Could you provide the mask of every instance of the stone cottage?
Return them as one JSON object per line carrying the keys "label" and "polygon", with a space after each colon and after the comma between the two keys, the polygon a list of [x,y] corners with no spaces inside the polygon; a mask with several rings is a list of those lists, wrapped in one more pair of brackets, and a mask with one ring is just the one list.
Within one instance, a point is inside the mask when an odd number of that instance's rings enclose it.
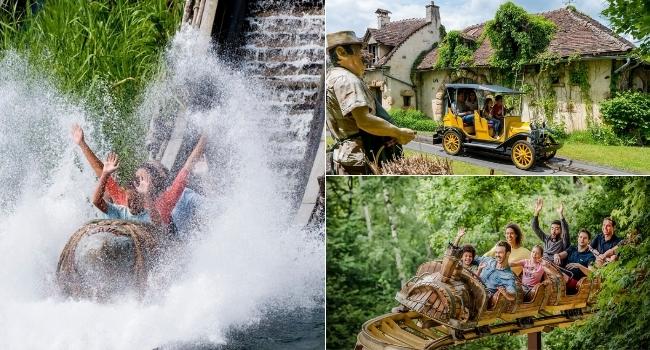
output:
{"label": "stone cottage", "polygon": [[378,23],[376,28],[367,29],[363,38],[368,50],[373,56],[372,61],[367,68],[364,79],[371,89],[381,100],[384,108],[416,108],[416,86],[413,80],[415,74],[416,60],[431,50],[440,37],[440,18],[439,7],[432,2],[425,7],[425,18],[409,19],[394,21],[389,20],[390,11],[380,9],[376,11]]}
{"label": "stone cottage", "polygon": [[[572,7],[568,7],[539,14],[557,25],[557,30],[544,55],[548,60],[548,65],[534,64],[526,66],[516,79],[514,88],[528,92],[523,100],[522,113],[523,120],[545,120],[563,124],[568,131],[585,129],[589,124],[600,120],[599,103],[610,96],[613,90],[630,89],[646,92],[650,91],[650,66],[630,57],[634,45],[595,20]],[[441,120],[444,87],[445,83],[499,83],[499,77],[495,69],[490,66],[491,47],[489,39],[481,37],[485,23],[471,26],[462,30],[463,38],[476,42],[479,46],[473,55],[473,65],[455,70],[433,68],[437,60],[438,48],[431,49],[417,67],[415,90],[420,102],[416,107],[435,120]]]}

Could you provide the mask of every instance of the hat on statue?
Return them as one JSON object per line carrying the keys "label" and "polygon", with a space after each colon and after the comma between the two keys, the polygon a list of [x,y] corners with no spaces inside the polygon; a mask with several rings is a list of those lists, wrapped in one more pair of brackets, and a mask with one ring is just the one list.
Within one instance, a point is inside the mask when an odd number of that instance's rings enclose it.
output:
{"label": "hat on statue", "polygon": [[363,45],[363,41],[356,37],[355,33],[352,31],[338,31],[340,32],[331,33],[327,34],[327,51],[336,46],[343,45],[347,45],[354,44]]}

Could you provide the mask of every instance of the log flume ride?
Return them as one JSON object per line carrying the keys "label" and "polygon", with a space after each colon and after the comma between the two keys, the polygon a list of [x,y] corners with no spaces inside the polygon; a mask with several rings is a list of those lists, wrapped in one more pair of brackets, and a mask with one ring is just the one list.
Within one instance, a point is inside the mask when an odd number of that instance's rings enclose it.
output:
{"label": "log flume ride", "polygon": [[488,300],[485,286],[478,276],[463,267],[460,261],[461,249],[450,244],[442,261],[430,261],[421,265],[413,278],[408,281],[396,295],[395,299],[409,311],[389,313],[367,321],[358,335],[355,350],[437,349],[496,334],[524,334],[536,332],[547,332],[557,327],[567,327],[573,323],[584,319],[593,313],[600,280],[584,277],[578,282],[577,292],[568,294],[562,272],[554,264],[547,264],[544,268],[545,272],[543,281],[534,288],[526,299],[518,281],[515,300],[509,301],[501,293],[496,293],[492,300]]}
{"label": "log flume ride", "polygon": [[122,220],[94,220],[84,225],[73,234],[64,248],[60,256],[57,271],[57,280],[63,294],[75,298],[83,298],[106,301],[122,293],[134,292],[142,296],[146,290],[148,275],[163,250],[170,243],[151,225]]}

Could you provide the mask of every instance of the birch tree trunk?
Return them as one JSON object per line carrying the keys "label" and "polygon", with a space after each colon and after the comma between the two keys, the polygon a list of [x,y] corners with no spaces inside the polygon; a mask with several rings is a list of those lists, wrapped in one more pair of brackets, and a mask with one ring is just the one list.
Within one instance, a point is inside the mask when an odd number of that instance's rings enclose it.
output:
{"label": "birch tree trunk", "polygon": [[[366,224],[367,230],[367,236],[369,241],[372,240],[373,236],[372,221],[369,209],[367,203],[364,202],[362,207]],[[360,190],[363,186],[363,181],[364,183],[363,177],[359,177],[359,180]]]}
{"label": "birch tree trunk", "polygon": [[399,277],[402,287],[406,282],[406,277],[403,266],[401,256],[401,252],[399,248],[399,243],[398,236],[397,227],[393,213],[392,204],[390,200],[390,196],[388,190],[383,186],[383,191],[385,206],[387,213],[390,225],[391,231],[391,235],[394,246],[395,259]]}

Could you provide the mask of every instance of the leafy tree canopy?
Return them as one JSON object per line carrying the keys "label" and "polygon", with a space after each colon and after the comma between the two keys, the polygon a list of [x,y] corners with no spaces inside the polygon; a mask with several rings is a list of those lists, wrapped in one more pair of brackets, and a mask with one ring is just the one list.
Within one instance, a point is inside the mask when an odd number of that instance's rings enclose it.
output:
{"label": "leafy tree canopy", "polygon": [[529,63],[547,48],[556,30],[555,24],[541,16],[529,14],[521,7],[511,2],[507,2],[499,7],[493,20],[487,21],[484,34],[489,38],[494,55],[491,59],[494,66],[501,68],[518,70],[524,65]]}
{"label": "leafy tree canopy", "polygon": [[608,6],[602,13],[609,19],[615,31],[621,34],[628,34],[639,40],[641,53],[646,56],[646,61],[650,56],[650,2],[646,0],[607,0]]}

